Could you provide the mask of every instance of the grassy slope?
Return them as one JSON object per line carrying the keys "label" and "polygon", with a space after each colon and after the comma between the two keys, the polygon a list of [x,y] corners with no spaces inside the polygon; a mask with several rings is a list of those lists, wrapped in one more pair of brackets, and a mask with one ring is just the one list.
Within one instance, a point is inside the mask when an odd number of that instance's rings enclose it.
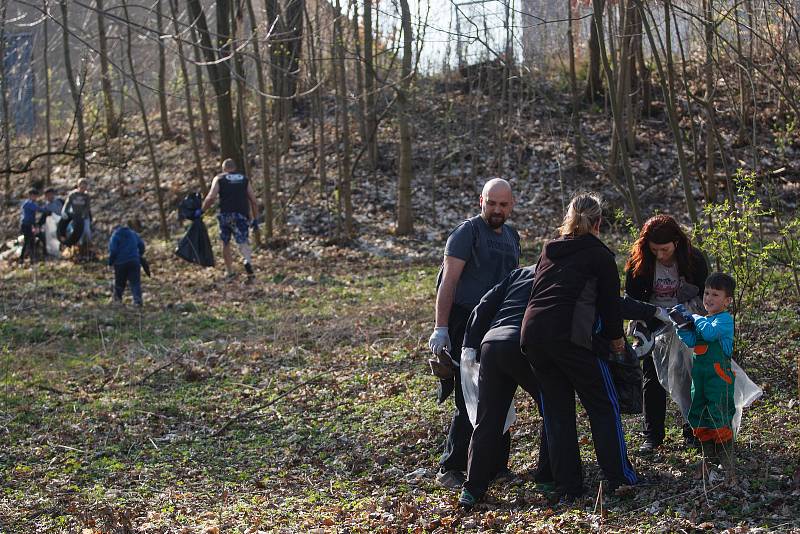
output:
{"label": "grassy slope", "polygon": [[[539,421],[528,398],[516,397],[520,419],[514,430],[512,469],[525,475],[520,481],[494,489],[481,513],[463,516],[455,510],[456,493],[435,487],[431,478],[452,405],[436,406],[433,380],[426,375],[424,347],[430,321],[435,265],[372,260],[347,250],[332,249],[316,260],[291,262],[265,252],[258,257],[259,283],[223,282],[219,271],[204,271],[168,261],[165,249],[151,253],[157,278],[145,281],[145,310],[112,308],[107,304],[109,276],[98,263],[84,267],[63,262],[37,270],[2,271],[0,341],[3,414],[0,420],[0,532],[80,532],[83,527],[107,531],[129,525],[137,532],[181,532],[184,527],[237,532],[276,531],[417,531],[482,528],[504,531],[557,530],[607,530],[721,528],[730,525],[800,528],[800,499],[793,495],[791,476],[797,466],[800,417],[785,388],[770,388],[765,399],[749,412],[739,441],[743,486],[731,489],[716,488],[704,494],[691,478],[689,466],[697,456],[678,447],[679,430],[671,425],[668,448],[652,459],[633,458],[638,469],[661,484],[621,498],[603,518],[588,499],[570,510],[551,511],[526,474],[534,467]],[[580,415],[582,449],[589,486],[596,491],[599,478],[585,415]],[[627,417],[625,424],[631,448],[638,447],[640,418]],[[265,405],[214,436],[233,416],[258,405]],[[420,467],[429,472],[419,481],[406,476]]]}

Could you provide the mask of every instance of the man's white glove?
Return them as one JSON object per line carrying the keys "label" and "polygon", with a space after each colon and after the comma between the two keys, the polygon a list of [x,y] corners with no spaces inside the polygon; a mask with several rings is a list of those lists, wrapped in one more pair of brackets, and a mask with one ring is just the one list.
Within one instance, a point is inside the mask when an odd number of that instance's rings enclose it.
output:
{"label": "man's white glove", "polygon": [[435,327],[433,332],[430,337],[429,342],[429,346],[431,350],[436,356],[440,356],[444,348],[449,352],[451,348],[451,344],[448,331],[448,327]]}
{"label": "man's white glove", "polygon": [[657,311],[655,313],[653,317],[665,323],[671,324],[671,319],[670,319],[668,310],[662,307],[657,307]]}
{"label": "man's white glove", "polygon": [[463,347],[461,351],[461,362],[470,364],[476,361],[477,357],[477,350],[474,348]]}

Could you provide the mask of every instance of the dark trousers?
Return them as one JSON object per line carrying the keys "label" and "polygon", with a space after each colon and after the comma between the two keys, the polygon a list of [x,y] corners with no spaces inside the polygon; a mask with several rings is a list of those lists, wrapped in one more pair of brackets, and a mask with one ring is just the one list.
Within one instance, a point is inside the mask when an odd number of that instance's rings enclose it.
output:
{"label": "dark trousers", "polygon": [[[541,415],[540,396],[539,387],[529,363],[522,357],[518,340],[483,343],[481,347],[477,413],[476,424],[469,446],[467,477],[464,487],[476,498],[481,498],[486,492],[491,481],[499,470],[507,465],[510,451],[510,432],[503,432],[506,417],[518,385],[527,391],[534,399]],[[539,482],[552,482],[544,424],[542,423],[538,465],[535,479]]]}
{"label": "dark trousers", "polygon": [[616,393],[608,366],[589,350],[565,341],[542,344],[526,344],[525,351],[542,391],[542,404],[551,466],[557,490],[570,495],[577,495],[583,492],[583,476],[577,436],[575,392],[589,415],[593,441],[599,465],[612,488],[637,483],[637,476],[628,458]]}
{"label": "dark trousers", "polygon": [[[467,453],[470,440],[473,431],[465,406],[461,384],[459,368],[455,374],[452,385],[443,380],[440,386],[443,390],[454,385],[454,393],[455,409],[444,447],[444,451],[439,462],[442,470],[447,471],[451,470],[462,471],[466,470],[467,464]],[[454,359],[459,360],[467,322],[471,311],[463,307],[454,305],[449,316],[448,325],[451,344],[451,354]]]}
{"label": "dark trousers", "polygon": [[[665,423],[667,400],[667,393],[658,380],[652,353],[642,359],[643,383],[642,382],[644,427],[643,432],[645,439],[659,446],[665,439]],[[693,436],[692,427],[685,421],[682,429],[684,438],[691,440]]]}
{"label": "dark trousers", "polygon": [[36,253],[35,237],[33,233],[33,224],[22,224],[21,229],[24,239],[18,262],[23,264],[26,253],[31,257],[31,263],[35,263]]}
{"label": "dark trousers", "polygon": [[115,275],[114,286],[114,300],[121,300],[127,283],[129,284],[133,298],[135,304],[142,304],[141,280],[140,271],[140,261],[131,261],[120,264],[114,266]]}

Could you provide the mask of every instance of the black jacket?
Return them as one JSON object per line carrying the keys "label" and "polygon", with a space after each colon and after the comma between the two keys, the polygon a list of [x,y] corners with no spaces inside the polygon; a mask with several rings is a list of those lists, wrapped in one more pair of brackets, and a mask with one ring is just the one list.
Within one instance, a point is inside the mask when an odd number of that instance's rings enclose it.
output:
{"label": "black jacket", "polygon": [[520,327],[530,295],[536,265],[514,270],[501,282],[485,294],[477,306],[471,312],[467,326],[463,346],[478,349],[483,341],[519,341],[520,335]]}
{"label": "black jacket", "polygon": [[581,347],[593,349],[592,338],[598,318],[600,320],[598,333],[608,339],[617,339],[624,336],[621,306],[619,277],[613,253],[594,234],[586,234],[578,237],[564,236],[547,243],[539,260],[531,294],[522,325],[522,341],[524,345],[556,341],[569,341]]}
{"label": "black jacket", "polygon": [[[634,277],[629,269],[625,274],[625,294],[636,300],[646,302],[650,302],[653,291],[653,282],[654,272]],[[708,276],[708,265],[702,251],[690,245],[690,273],[679,272],[679,276],[682,276],[689,283],[693,284],[699,288],[699,295],[702,299],[705,281]],[[658,321],[654,319],[647,322],[648,328],[652,331],[656,330],[660,325]]]}
{"label": "black jacket", "polygon": [[[512,271],[503,281],[487,292],[470,314],[462,347],[478,349],[483,342],[504,341],[514,341],[519,342],[521,325],[531,292],[536,269],[535,265]],[[622,317],[631,320],[651,320],[658,308],[651,304],[637,301],[626,296],[620,300]],[[602,353],[606,355],[610,352],[607,340],[595,336],[595,347],[600,343],[603,348]]]}

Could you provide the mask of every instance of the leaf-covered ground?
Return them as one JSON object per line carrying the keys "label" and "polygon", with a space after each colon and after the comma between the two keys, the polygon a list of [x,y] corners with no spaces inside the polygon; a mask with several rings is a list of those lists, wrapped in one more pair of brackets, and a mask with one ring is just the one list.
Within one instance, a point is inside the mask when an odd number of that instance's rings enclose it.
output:
{"label": "leaf-covered ground", "polygon": [[[580,413],[580,434],[590,496],[568,508],[551,509],[532,484],[539,420],[529,399],[517,394],[518,422],[513,429],[512,468],[520,477],[491,489],[488,501],[466,516],[456,510],[457,493],[437,487],[432,478],[452,406],[435,404],[433,379],[427,375],[425,345],[431,318],[435,262],[376,259],[357,249],[324,248],[297,261],[267,250],[257,255],[258,280],[248,287],[241,278],[226,282],[219,270],[200,270],[171,260],[166,246],[153,243],[151,256],[156,278],[144,280],[146,306],[141,310],[108,304],[110,273],[98,263],[79,265],[64,261],[36,268],[1,270],[0,317],[0,478],[0,532],[412,532],[477,530],[506,532],[567,531],[796,530],[800,529],[800,417],[793,377],[753,376],[764,384],[766,396],[747,413],[739,441],[739,485],[702,488],[691,476],[697,453],[682,448],[678,426],[669,423],[668,446],[652,458],[632,457],[637,469],[656,484],[612,499],[602,498],[602,512],[596,498],[599,479],[585,414]],[[789,334],[771,349],[777,359],[796,354],[800,325],[788,322]],[[640,417],[624,418],[630,449],[638,448]]]}

